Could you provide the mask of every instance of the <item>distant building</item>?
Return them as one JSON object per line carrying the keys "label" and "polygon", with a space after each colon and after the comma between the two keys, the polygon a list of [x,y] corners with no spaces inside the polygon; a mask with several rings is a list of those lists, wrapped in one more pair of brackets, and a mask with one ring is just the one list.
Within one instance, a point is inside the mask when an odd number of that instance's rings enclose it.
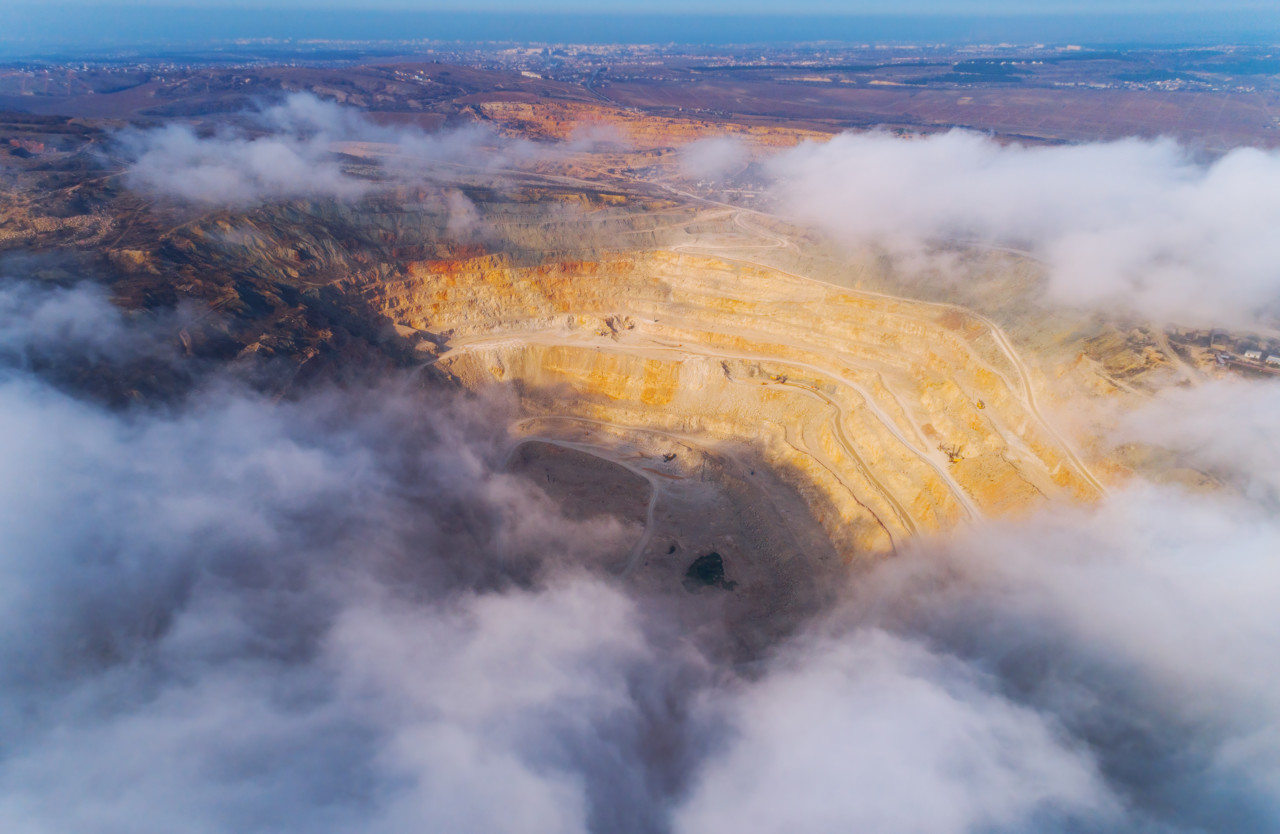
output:
{"label": "distant building", "polygon": [[1243,353],[1244,359],[1250,361],[1262,361],[1262,354],[1260,350],[1248,350]]}
{"label": "distant building", "polygon": [[1266,364],[1280,366],[1280,356],[1276,355],[1268,355],[1265,360]]}

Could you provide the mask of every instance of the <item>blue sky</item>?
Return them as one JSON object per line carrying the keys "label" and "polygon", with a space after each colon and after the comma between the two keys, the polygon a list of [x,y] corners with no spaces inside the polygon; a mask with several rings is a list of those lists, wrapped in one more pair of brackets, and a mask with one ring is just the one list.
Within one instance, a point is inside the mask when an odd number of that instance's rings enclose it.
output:
{"label": "blue sky", "polygon": [[943,14],[1126,13],[1209,13],[1225,9],[1276,10],[1278,0],[1226,0],[1217,3],[1206,0],[893,0],[785,0],[597,0],[445,0],[371,0],[357,3],[350,0],[165,0],[138,0],[129,4],[114,0],[66,0],[53,4],[36,0],[10,0],[5,6],[99,6],[169,8],[228,8],[322,9],[375,9],[417,11],[464,11],[575,12],[682,13],[703,14],[751,12],[777,14],[896,14],[913,13]]}
{"label": "blue sky", "polygon": [[943,0],[739,0],[395,0],[139,0],[130,4],[113,0],[0,0],[0,56],[45,55],[61,50],[105,49],[159,44],[184,45],[242,39],[391,41],[399,40],[726,44],[804,41],[889,42],[1151,44],[1280,43],[1280,0],[1223,0],[1222,4],[1183,0]]}

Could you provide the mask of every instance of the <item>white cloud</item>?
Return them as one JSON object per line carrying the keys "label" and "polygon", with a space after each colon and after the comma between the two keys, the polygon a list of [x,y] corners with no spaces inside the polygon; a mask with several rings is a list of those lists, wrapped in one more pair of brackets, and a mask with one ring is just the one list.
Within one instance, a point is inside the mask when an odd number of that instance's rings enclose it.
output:
{"label": "white cloud", "polygon": [[116,138],[130,162],[124,179],[131,188],[197,204],[242,207],[269,200],[308,197],[356,200],[386,184],[347,172],[337,152],[353,143],[374,143],[381,146],[379,154],[370,161],[395,182],[419,182],[425,174],[463,167],[493,171],[522,164],[539,153],[528,143],[505,139],[479,126],[426,133],[411,127],[386,127],[376,124],[361,111],[327,102],[309,94],[299,93],[248,117],[254,131],[226,128],[206,137],[187,125],[172,124],[153,129],[124,131]]}
{"label": "white cloud", "polygon": [[722,755],[712,757],[699,777],[696,790],[676,815],[678,832],[784,832],[873,831],[888,834],[948,834],[992,830],[1018,830],[1056,818],[1097,819],[1116,815],[1116,803],[1087,754],[1056,734],[1052,721],[1008,701],[965,664],[873,628],[862,628],[797,648],[782,658],[758,684],[748,686],[729,700],[728,710],[736,735]]}
{"label": "white cloud", "polygon": [[26,365],[31,354],[61,350],[96,356],[105,355],[115,356],[138,340],[123,338],[124,328],[119,314],[110,304],[105,291],[94,285],[78,287],[74,290],[15,282],[4,282],[0,278],[0,355],[7,354],[10,362]]}
{"label": "white cloud", "polygon": [[1003,693],[1050,716],[1091,749],[1103,771],[1133,808],[1129,830],[1159,823],[1175,830],[1268,831],[1280,817],[1280,756],[1271,744],[1280,713],[1274,693],[1280,685],[1280,671],[1270,659],[1280,635],[1280,526],[1270,511],[1239,499],[1144,486],[1114,495],[1095,508],[1061,508],[1026,522],[990,525],[964,533],[927,554],[884,565],[859,591],[851,617],[889,624],[999,676]]}
{"label": "white cloud", "polygon": [[1267,507],[1280,506],[1280,433],[1275,429],[1280,411],[1280,385],[1272,381],[1250,381],[1230,379],[1211,381],[1195,387],[1177,387],[1164,390],[1141,408],[1122,416],[1117,434],[1117,440],[1146,443],[1171,449],[1179,453],[1187,464],[1209,471],[1239,486],[1250,499]]}
{"label": "white cloud", "polygon": [[[0,707],[0,829],[17,831],[388,832],[435,830],[666,832],[873,830],[887,832],[1231,832],[1267,834],[1280,822],[1279,684],[1280,527],[1267,489],[1208,495],[1138,485],[1091,507],[1054,507],[1032,520],[984,523],[855,576],[839,607],[763,657],[738,666],[706,625],[703,596],[644,596],[599,573],[600,553],[629,546],[628,530],[612,519],[571,520],[529,483],[496,472],[494,404],[398,394],[395,384],[361,393],[319,392],[278,404],[216,380],[163,410],[108,410],[50,385],[47,367],[86,354],[107,365],[155,348],[146,321],[124,319],[99,291],[0,284]],[[1273,390],[1244,383],[1158,401],[1135,417],[1157,441],[1266,486]],[[1216,443],[1212,409],[1241,436]]]}
{"label": "white cloud", "polygon": [[806,143],[775,155],[766,166],[785,211],[852,243],[874,243],[909,252],[938,239],[964,239],[1025,248],[1047,264],[1049,300],[1080,306],[1130,309],[1149,316],[1195,322],[1247,320],[1280,298],[1280,238],[1280,153],[1241,148],[1204,164],[1170,140],[1130,140],[1069,146],[1035,147],[1004,145],[978,134],[956,131],[907,141],[883,133],[845,134],[824,144]]}
{"label": "white cloud", "polygon": [[[20,360],[43,335],[13,316],[0,319],[7,349],[0,358],[0,558],[0,693],[0,829],[15,831],[405,831],[422,827],[521,832],[582,830],[610,802],[640,819],[661,805],[646,795],[645,763],[613,755],[617,746],[644,735],[648,696],[632,687],[640,667],[659,690],[663,676],[633,605],[614,588],[581,572],[626,550],[633,532],[611,518],[566,519],[546,496],[523,480],[493,471],[486,408],[462,401],[405,398],[390,387],[358,396],[322,392],[293,404],[271,402],[247,392],[216,385],[167,410],[115,412],[55,390]],[[0,310],[34,310],[36,320],[99,325],[98,341],[63,346],[67,356],[111,338],[127,342],[135,332],[99,292],[0,288]]]}
{"label": "white cloud", "polygon": [[679,158],[681,169],[686,175],[700,179],[718,180],[743,168],[750,160],[750,149],[742,139],[732,136],[720,136],[695,141],[684,146],[679,151]]}
{"label": "white cloud", "polygon": [[126,174],[126,182],[133,188],[196,203],[241,206],[265,200],[295,197],[332,197],[338,199],[355,199],[370,191],[370,183],[345,174],[340,164],[331,157],[327,136],[300,137],[280,134],[252,138],[228,132],[204,139],[187,126],[171,125],[130,136],[123,141],[137,157]]}
{"label": "white cloud", "polygon": [[566,761],[560,748],[594,741],[609,723],[636,721],[627,683],[628,670],[654,661],[630,600],[601,582],[579,578],[536,592],[470,597],[444,610],[368,604],[345,612],[329,636],[330,657],[350,698],[374,714],[391,717],[387,741],[377,763],[391,778],[411,781],[385,812],[385,831],[466,830],[508,832],[586,831],[589,813],[582,762]]}

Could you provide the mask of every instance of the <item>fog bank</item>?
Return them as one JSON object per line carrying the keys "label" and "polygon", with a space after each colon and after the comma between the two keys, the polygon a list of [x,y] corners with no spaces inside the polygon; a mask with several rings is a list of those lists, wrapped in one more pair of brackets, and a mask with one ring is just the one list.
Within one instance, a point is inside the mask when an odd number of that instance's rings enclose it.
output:
{"label": "fog bank", "polygon": [[956,239],[1024,250],[1043,261],[1048,272],[1047,299],[1052,302],[1091,308],[1123,309],[1161,320],[1222,324],[1248,321],[1280,298],[1280,237],[1273,232],[1280,223],[1280,152],[1243,148],[1206,163],[1170,139],[1140,139],[1058,146],[1005,145],[980,134],[957,130],[908,140],[877,132],[841,135],[824,144],[808,142],[774,156],[764,165],[784,212],[851,244],[875,244],[900,254],[917,252],[936,242]]}
{"label": "fog bank", "polygon": [[[0,829],[27,832],[302,832],[462,830],[509,832],[670,832],[875,830],[881,832],[1272,832],[1280,822],[1276,644],[1280,637],[1280,525],[1261,492],[1201,494],[1139,484],[1092,507],[1051,507],[1033,519],[985,524],[915,548],[852,578],[836,606],[753,662],[735,666],[695,594],[639,595],[610,573],[608,554],[626,550],[635,531],[608,517],[572,520],[531,483],[498,471],[507,403],[413,390],[398,378],[357,391],[323,389],[277,404],[211,373],[185,401],[160,409],[103,407],[47,375],[59,361],[173,361],[164,324],[124,318],[93,286],[59,290],[8,279],[0,290],[0,625]],[[1264,437],[1274,390],[1242,383],[1217,397],[1220,418]],[[1192,444],[1205,466],[1247,474],[1237,445],[1197,446],[1195,419],[1166,425],[1162,442]]]}
{"label": "fog bank", "polygon": [[[389,184],[418,183],[429,173],[457,167],[496,170],[555,152],[501,136],[478,125],[427,133],[411,126],[379,126],[360,110],[328,102],[308,93],[292,93],[279,102],[241,116],[242,128],[227,124],[208,135],[183,124],[168,124],[158,128],[124,130],[115,137],[118,148],[127,161],[125,181],[130,187],[149,194],[205,206],[245,207],[266,201],[303,197],[356,200]],[[357,161],[374,167],[377,176],[351,174],[348,165]],[[361,145],[377,145],[377,155],[366,158]],[[357,154],[359,158],[343,159],[343,152]]]}

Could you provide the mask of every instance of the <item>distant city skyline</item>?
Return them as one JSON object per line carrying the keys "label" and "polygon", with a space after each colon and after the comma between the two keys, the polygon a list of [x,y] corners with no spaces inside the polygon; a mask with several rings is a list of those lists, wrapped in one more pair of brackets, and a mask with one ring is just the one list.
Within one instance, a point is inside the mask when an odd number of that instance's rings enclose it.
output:
{"label": "distant city skyline", "polygon": [[1073,4],[1049,0],[1014,3],[1003,0],[904,0],[888,13],[884,2],[797,0],[778,13],[779,4],[760,0],[692,0],[686,3],[616,0],[602,8],[568,0],[532,6],[507,0],[474,0],[461,12],[455,2],[412,3],[407,0],[379,0],[357,7],[332,0],[266,0],[247,8],[242,0],[151,0],[130,4],[100,0],[69,0],[60,4],[16,0],[7,7],[0,35],[0,53],[11,56],[156,45],[189,45],[240,40],[410,41],[734,44],[831,41],[856,42],[1161,44],[1280,43],[1280,6],[1244,0],[1205,10],[1205,4],[1170,0],[1082,0]]}

